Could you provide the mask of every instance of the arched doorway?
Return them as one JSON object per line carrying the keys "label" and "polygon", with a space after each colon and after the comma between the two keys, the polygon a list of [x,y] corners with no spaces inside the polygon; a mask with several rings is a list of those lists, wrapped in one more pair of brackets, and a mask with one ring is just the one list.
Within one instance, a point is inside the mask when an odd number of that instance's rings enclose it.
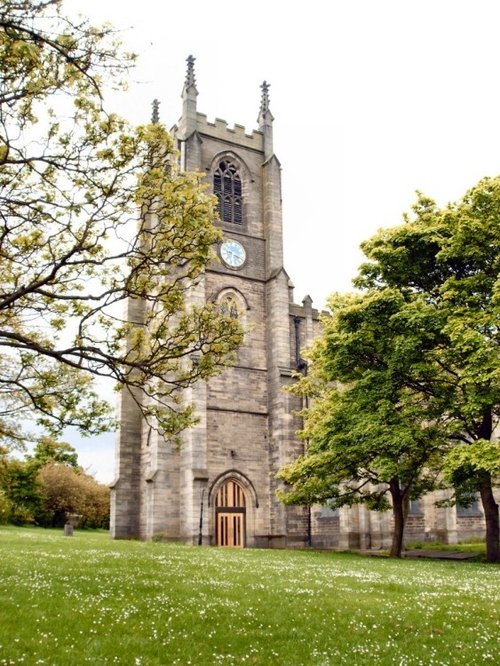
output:
{"label": "arched doorway", "polygon": [[231,479],[225,482],[219,489],[216,496],[215,505],[216,529],[216,542],[217,546],[230,547],[245,547],[246,513],[246,501],[245,494],[242,487],[235,481]]}

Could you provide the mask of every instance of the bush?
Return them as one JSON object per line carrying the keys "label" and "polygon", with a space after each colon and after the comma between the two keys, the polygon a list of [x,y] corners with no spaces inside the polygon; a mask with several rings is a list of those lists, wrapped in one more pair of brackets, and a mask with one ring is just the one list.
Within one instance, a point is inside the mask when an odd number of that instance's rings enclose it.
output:
{"label": "bush", "polygon": [[0,512],[2,516],[0,522],[5,519],[10,523],[18,525],[33,524],[40,507],[40,498],[39,489],[36,477],[36,469],[24,462],[16,459],[4,459],[1,472],[0,485],[0,491],[4,499],[0,501]]}
{"label": "bush", "polygon": [[45,465],[39,470],[37,478],[41,491],[41,508],[37,518],[38,523],[45,526],[60,527],[66,522],[68,514],[80,514],[79,527],[105,528],[109,527],[109,488],[99,483],[92,477],[86,474],[79,468],[74,468],[52,461]]}
{"label": "bush", "polygon": [[27,525],[31,525],[36,523],[35,517],[32,511],[27,506],[21,505],[13,505],[10,514],[9,519],[9,523],[20,526]]}
{"label": "bush", "polygon": [[12,505],[5,492],[5,491],[0,488],[0,524],[7,524],[10,520],[11,513],[12,509]]}

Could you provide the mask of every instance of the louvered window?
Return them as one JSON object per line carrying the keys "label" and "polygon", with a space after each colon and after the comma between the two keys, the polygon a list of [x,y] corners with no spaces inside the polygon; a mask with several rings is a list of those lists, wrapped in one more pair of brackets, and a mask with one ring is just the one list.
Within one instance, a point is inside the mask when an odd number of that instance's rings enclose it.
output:
{"label": "louvered window", "polygon": [[221,219],[225,222],[240,224],[242,223],[242,192],[241,179],[237,167],[231,162],[224,160],[220,162],[218,167],[214,174],[214,192],[218,199],[219,205],[219,212]]}

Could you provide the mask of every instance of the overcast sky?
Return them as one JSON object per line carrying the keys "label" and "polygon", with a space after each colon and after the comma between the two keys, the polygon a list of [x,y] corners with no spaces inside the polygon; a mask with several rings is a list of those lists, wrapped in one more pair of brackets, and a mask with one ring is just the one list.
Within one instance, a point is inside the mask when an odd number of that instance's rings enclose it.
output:
{"label": "overcast sky", "polygon": [[[199,112],[255,130],[262,80],[270,82],[271,110],[274,116],[274,149],[282,165],[285,266],[296,287],[295,301],[310,293],[315,305],[321,308],[330,292],[347,290],[362,258],[358,246],[380,228],[400,224],[402,213],[410,209],[418,189],[442,204],[459,198],[482,177],[500,174],[500,38],[500,3],[496,0],[338,0],[227,2],[143,0],[66,0],[66,8],[86,14],[96,23],[108,20],[121,30],[124,43],[140,56],[126,95],[108,101],[136,124],[150,120],[152,99],[159,98],[161,119],[170,128],[181,113],[181,95],[188,54],[195,55]],[[78,444],[81,463],[107,482],[113,478],[112,436],[97,448],[96,443]]]}

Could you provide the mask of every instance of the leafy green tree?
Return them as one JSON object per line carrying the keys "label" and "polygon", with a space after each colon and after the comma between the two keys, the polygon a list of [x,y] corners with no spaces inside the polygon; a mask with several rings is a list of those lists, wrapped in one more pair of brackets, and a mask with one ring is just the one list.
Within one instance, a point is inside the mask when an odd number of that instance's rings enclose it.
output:
{"label": "leafy green tree", "polygon": [[79,509],[79,513],[82,517],[79,523],[81,527],[108,529],[110,520],[110,488],[106,485],[100,483],[90,475],[84,473],[81,475],[80,480],[82,490],[81,503]]}
{"label": "leafy green tree", "polygon": [[[437,453],[442,462],[443,479],[455,488],[455,499],[463,503],[474,491],[480,494],[486,520],[487,559],[494,562],[500,560],[498,507],[493,492],[494,479],[500,475],[500,447],[494,433],[500,414],[500,363],[499,344],[500,298],[500,178],[482,180],[458,202],[440,210],[433,201],[421,195],[403,225],[382,231],[361,246],[369,260],[361,268],[355,283],[362,293],[354,299],[359,316],[351,311],[351,303],[332,304],[334,312],[331,322],[326,321],[322,353],[312,357],[320,368],[312,372],[319,377],[319,396],[312,410],[306,413],[306,434],[310,420],[317,411],[325,415],[312,432],[311,455],[319,445],[347,459],[359,448],[359,428],[351,435],[345,426],[345,449],[335,448],[339,433],[338,426],[329,432],[325,427],[335,415],[335,401],[345,402],[352,394],[351,409],[358,407],[361,428],[364,418],[370,430],[374,414],[377,426],[371,450],[368,440],[362,457],[370,451],[380,469],[379,453],[384,450],[378,427],[391,426],[389,454],[393,463],[400,463],[399,426],[403,424],[422,452],[421,470],[431,471],[436,465]],[[369,392],[381,378],[381,389],[389,390],[391,415],[398,414],[396,428],[392,429],[393,419],[383,417],[384,390],[380,394],[380,399],[372,392],[369,406],[363,405],[363,388]],[[307,470],[307,457],[301,462],[305,473],[293,467],[284,471],[281,477],[295,484],[294,472],[302,484],[309,475],[311,484],[316,477],[314,470]],[[354,479],[346,469],[344,481]],[[331,382],[342,382],[346,388],[339,387]],[[405,478],[396,467],[398,479]]]}
{"label": "leafy green tree", "polygon": [[38,470],[37,481],[39,485],[41,501],[37,519],[38,524],[46,526],[59,527],[65,524],[69,515],[74,514],[80,516],[78,524],[82,527],[109,527],[109,488],[99,483],[81,470],[51,460]]}
{"label": "leafy green tree", "polygon": [[9,451],[6,447],[0,445],[0,524],[5,524],[10,521],[11,515],[12,505],[7,493],[6,490],[8,478],[8,467],[9,459],[8,455]]}
{"label": "leafy green tree", "polygon": [[0,524],[5,524],[9,523],[11,512],[11,504],[4,490],[0,487]]}
{"label": "leafy green tree", "polygon": [[[132,130],[119,116],[104,112],[101,89],[105,82],[118,86],[132,61],[118,46],[110,27],[93,27],[85,20],[73,21],[62,13],[62,0],[5,0],[0,7],[0,288],[0,436],[14,444],[21,436],[15,425],[35,414],[39,425],[54,433],[71,424],[85,433],[95,433],[111,427],[110,409],[95,390],[95,378],[112,379],[116,386],[136,396],[144,393],[152,399],[138,402],[146,418],[172,436],[194,421],[192,408],[179,403],[177,391],[220,371],[242,338],[236,321],[219,313],[213,304],[190,305],[188,296],[211,258],[221,232],[212,223],[217,216],[214,198],[205,194],[201,175],[179,172],[171,138],[159,123]],[[124,305],[130,300],[145,303],[139,320],[131,321],[124,314]]]}
{"label": "leafy green tree", "polygon": [[36,517],[40,510],[41,502],[40,489],[37,479],[38,468],[28,464],[24,461],[5,457],[0,472],[0,486],[4,499],[4,506],[6,521],[15,524],[30,524],[36,522]]}
{"label": "leafy green tree", "polygon": [[486,521],[487,558],[491,561],[500,561],[498,506],[493,493],[493,481],[500,476],[500,447],[495,435],[500,415],[500,336],[498,324],[500,317],[500,178],[482,180],[457,203],[440,210],[433,201],[420,195],[411,217],[404,226],[381,233],[363,246],[370,261],[362,268],[358,286],[370,289],[386,286],[398,289],[412,304],[417,304],[420,312],[420,326],[430,333],[422,348],[422,366],[406,378],[408,385],[439,405],[441,412],[454,427],[452,439],[456,446],[447,454],[444,470],[447,478],[455,487],[457,498],[462,501],[472,490],[480,494]]}
{"label": "leafy green tree", "polygon": [[32,454],[26,456],[24,460],[13,458],[7,449],[0,450],[0,523],[10,522],[17,524],[33,523],[44,526],[62,526],[66,521],[69,514],[75,513],[80,516],[79,525],[83,527],[109,527],[109,507],[110,491],[108,487],[99,483],[79,466],[77,454],[72,446],[64,442],[60,442],[49,436],[42,436],[37,443]]}
{"label": "leafy green tree", "polygon": [[385,290],[365,295],[332,296],[329,301],[331,315],[323,321],[323,334],[308,353],[309,371],[291,390],[296,393],[307,397],[311,405],[304,413],[304,428],[301,435],[308,443],[306,455],[280,470],[279,477],[293,487],[279,494],[286,504],[326,502],[335,507],[364,503],[369,509],[385,511],[392,508],[394,520],[391,556],[399,557],[402,551],[404,530],[410,499],[416,499],[437,486],[436,468],[441,460],[440,453],[446,442],[443,436],[443,419],[421,395],[408,389],[401,375],[402,370],[409,368],[420,356],[421,332],[417,327],[412,336],[401,315],[404,302],[395,291]]}
{"label": "leafy green tree", "polygon": [[36,444],[32,454],[26,456],[26,460],[29,464],[40,467],[51,461],[66,465],[74,468],[78,468],[78,455],[75,449],[69,443],[58,441],[52,437],[48,436],[41,436]]}

